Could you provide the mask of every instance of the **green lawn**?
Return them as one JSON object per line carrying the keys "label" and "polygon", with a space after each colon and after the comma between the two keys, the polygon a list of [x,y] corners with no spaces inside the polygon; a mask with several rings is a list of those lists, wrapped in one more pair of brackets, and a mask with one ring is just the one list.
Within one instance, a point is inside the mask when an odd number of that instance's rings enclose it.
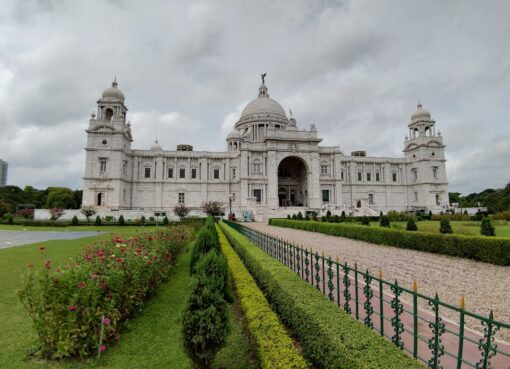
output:
{"label": "green lawn", "polygon": [[[480,222],[472,221],[450,221],[454,234],[459,234],[476,236],[480,236]],[[510,238],[510,222],[504,221],[492,221],[493,226],[496,228],[496,236]],[[420,221],[416,222],[419,231],[434,233],[439,233],[439,221]],[[406,222],[392,222],[391,227],[395,229],[399,229],[406,230]],[[378,226],[380,222],[371,222],[371,226]]]}
{"label": "green lawn", "polygon": [[[14,292],[20,285],[21,277],[30,262],[39,268],[48,258],[52,260],[55,266],[66,263],[69,258],[80,253],[84,245],[112,237],[108,234],[75,240],[66,240],[50,241],[0,250],[0,369],[24,369],[47,368],[57,369],[88,368],[151,369],[155,368],[176,369],[193,368],[182,346],[180,318],[188,295],[189,271],[189,252],[185,251],[178,257],[176,266],[167,282],[162,285],[157,295],[146,304],[143,311],[128,323],[121,333],[121,340],[104,354],[100,360],[51,362],[26,359],[37,343],[37,337],[31,321]],[[215,363],[215,368],[246,369],[256,368],[256,364],[243,328],[242,317],[236,305],[229,307],[229,317],[232,324],[226,347],[221,350]],[[73,231],[94,230],[108,231],[117,234],[132,234],[148,228],[136,227],[65,227]],[[43,243],[46,247],[46,256],[41,255],[38,248]],[[24,228],[19,226],[0,226],[2,229],[15,227]],[[45,230],[40,227],[33,227],[37,230]],[[56,227],[49,230],[62,230]]]}
{"label": "green lawn", "polygon": [[55,227],[24,226],[20,225],[14,225],[0,224],[0,230],[23,231],[53,231],[57,232],[76,231],[97,231],[119,233],[127,234],[135,232],[140,230],[144,230],[151,231],[158,228],[154,226],[141,227],[143,226],[113,226],[109,225],[101,226],[77,226]]}

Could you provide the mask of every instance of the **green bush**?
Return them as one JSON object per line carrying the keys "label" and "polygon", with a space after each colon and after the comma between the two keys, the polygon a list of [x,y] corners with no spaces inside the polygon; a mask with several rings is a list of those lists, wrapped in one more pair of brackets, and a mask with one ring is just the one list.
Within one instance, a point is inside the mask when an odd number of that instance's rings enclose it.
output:
{"label": "green bush", "polygon": [[360,221],[361,225],[368,226],[370,226],[370,221],[368,217],[364,216],[363,215],[360,219]]}
{"label": "green bush", "polygon": [[495,229],[492,225],[490,219],[486,217],[484,217],[481,222],[481,235],[484,236],[491,236],[491,237],[495,236]]}
{"label": "green bush", "polygon": [[201,256],[207,254],[211,250],[219,251],[219,245],[216,238],[209,230],[203,227],[198,232],[195,244],[192,250],[190,260],[190,272],[193,274],[195,271],[195,265],[198,261]]}
{"label": "green bush", "polygon": [[222,296],[221,292],[216,290],[209,285],[206,279],[193,277],[189,288],[191,292],[187,302],[186,308],[182,317],[182,329],[184,345],[190,358],[194,361],[199,368],[208,369],[210,368],[216,354],[224,344],[229,330],[226,308],[226,303]]}
{"label": "green bush", "polygon": [[120,215],[118,221],[118,225],[121,226],[125,226],[125,220],[123,215]]}
{"label": "green bush", "polygon": [[73,217],[71,223],[71,225],[76,226],[80,225],[79,224],[79,221],[76,215],[74,216]]}
{"label": "green bush", "polygon": [[346,214],[345,211],[342,211],[341,216],[342,219],[345,219],[346,218]]}
{"label": "green bush", "polygon": [[303,220],[303,216],[301,212],[298,212],[297,215],[297,220]]}
{"label": "green bush", "polygon": [[449,219],[447,217],[443,217],[440,221],[440,228],[439,230],[441,234],[452,234],[453,232],[453,231],[451,227]]}
{"label": "green bush", "polygon": [[114,217],[110,215],[108,215],[104,217],[104,221],[106,222],[110,222],[114,221]]}
{"label": "green bush", "polygon": [[390,342],[386,340],[376,332],[354,319],[322,295],[320,291],[309,285],[291,270],[281,264],[231,228],[222,224],[221,226],[232,245],[282,320],[300,342],[304,357],[310,361],[313,366],[325,369],[370,369],[374,368],[403,369],[423,369],[422,365],[405,354]]}
{"label": "green bush", "polygon": [[245,317],[248,332],[254,343],[259,361],[262,369],[270,368],[273,369],[304,369],[309,367],[299,353],[290,337],[258,287],[255,281],[228,242],[224,234],[218,228],[221,250],[226,257],[241,308]]}
{"label": "green bush", "polygon": [[139,222],[141,225],[145,225],[146,221],[146,218],[142,215],[140,219],[139,218]]}
{"label": "green bush", "polygon": [[345,223],[336,224],[315,222],[299,222],[283,219],[270,219],[270,225],[299,229],[360,240],[376,244],[388,245],[397,247],[472,259],[499,265],[510,265],[510,239],[499,237],[491,237],[439,234],[423,232],[411,232],[400,230],[372,227],[366,227],[358,225]]}
{"label": "green bush", "polygon": [[[142,304],[153,295],[156,289],[166,278],[181,247],[192,239],[189,227],[177,227],[172,229],[166,229],[153,234],[142,234],[132,239],[121,239],[117,237],[110,241],[87,246],[84,253],[73,258],[68,264],[55,268],[49,259],[44,263],[44,267],[30,269],[17,292],[23,305],[32,319],[37,333],[39,354],[45,358],[60,359],[67,357],[85,357],[96,354],[100,343],[99,331],[104,330],[103,342],[115,342],[124,321],[140,310]],[[108,318],[107,323],[101,319]]]}
{"label": "green bush", "polygon": [[165,216],[163,220],[163,224],[166,225],[170,224],[169,223],[169,220],[167,216]]}
{"label": "green bush", "polygon": [[297,218],[296,214],[293,214],[292,216],[292,220],[296,220]]}
{"label": "green bush", "polygon": [[289,213],[287,216],[287,219],[291,219],[291,217]]}
{"label": "green bush", "polygon": [[201,256],[195,266],[195,275],[197,278],[206,280],[210,287],[218,291],[222,292],[224,299],[229,303],[233,303],[233,296],[229,286],[230,279],[226,262],[223,256],[214,250],[210,250],[209,252]]}
{"label": "green bush", "polygon": [[406,228],[407,231],[417,231],[418,229],[413,217],[409,217],[407,221]]}
{"label": "green bush", "polygon": [[94,224],[96,226],[100,226],[102,225],[102,221],[99,215],[97,216],[96,216]]}
{"label": "green bush", "polygon": [[390,226],[390,222],[388,217],[384,215],[381,215],[379,220],[379,224],[381,227],[385,227],[389,228]]}

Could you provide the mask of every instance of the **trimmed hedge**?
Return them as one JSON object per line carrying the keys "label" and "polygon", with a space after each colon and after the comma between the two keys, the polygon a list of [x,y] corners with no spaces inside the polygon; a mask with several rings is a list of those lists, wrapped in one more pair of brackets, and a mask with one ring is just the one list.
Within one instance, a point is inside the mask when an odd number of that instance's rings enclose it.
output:
{"label": "trimmed hedge", "polygon": [[337,224],[314,222],[304,222],[281,219],[270,219],[270,225],[304,230],[349,238],[374,243],[427,252],[467,258],[494,264],[506,266],[510,265],[510,238],[471,236],[448,234],[436,234],[416,231],[412,232],[401,230],[367,227],[350,224]]}
{"label": "trimmed hedge", "polygon": [[278,319],[277,315],[273,312],[266,299],[245,267],[228,242],[221,229],[217,226],[220,242],[221,249],[227,260],[228,265],[236,289],[239,302],[247,323],[247,329],[255,344],[258,358],[262,368],[289,369],[309,368],[303,358],[294,346],[293,342]]}
{"label": "trimmed hedge", "polygon": [[327,299],[321,293],[305,282],[293,272],[268,255],[236,231],[222,223],[221,227],[236,251],[241,258],[256,281],[270,301],[275,310],[296,337],[302,344],[304,356],[315,365],[325,369],[384,369],[423,369],[422,365],[417,361],[409,357],[391,343],[374,331],[354,319]]}

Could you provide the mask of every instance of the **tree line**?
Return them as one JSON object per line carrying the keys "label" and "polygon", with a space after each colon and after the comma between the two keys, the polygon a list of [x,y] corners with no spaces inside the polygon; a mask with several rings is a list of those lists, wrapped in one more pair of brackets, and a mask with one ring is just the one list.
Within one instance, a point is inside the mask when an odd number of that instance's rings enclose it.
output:
{"label": "tree line", "polygon": [[472,193],[464,197],[460,192],[450,192],[449,197],[450,203],[458,203],[461,208],[482,206],[483,207],[487,207],[489,213],[501,212],[503,211],[510,210],[510,181],[503,189],[487,189],[478,193]]}
{"label": "tree line", "polygon": [[82,190],[74,190],[64,187],[49,187],[43,190],[37,189],[31,186],[27,186],[22,189],[16,186],[5,186],[0,188],[0,215],[7,213],[13,213],[20,209],[27,208],[46,208],[79,209],[82,202]]}

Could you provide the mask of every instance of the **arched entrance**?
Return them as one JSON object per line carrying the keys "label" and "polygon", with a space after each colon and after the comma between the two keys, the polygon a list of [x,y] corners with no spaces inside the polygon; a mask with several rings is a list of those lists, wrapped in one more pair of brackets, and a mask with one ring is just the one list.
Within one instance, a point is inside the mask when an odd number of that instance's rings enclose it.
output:
{"label": "arched entrance", "polygon": [[302,159],[295,157],[287,157],[281,161],[278,167],[278,190],[279,206],[285,207],[290,206],[308,206],[308,187],[307,168],[305,163]]}

